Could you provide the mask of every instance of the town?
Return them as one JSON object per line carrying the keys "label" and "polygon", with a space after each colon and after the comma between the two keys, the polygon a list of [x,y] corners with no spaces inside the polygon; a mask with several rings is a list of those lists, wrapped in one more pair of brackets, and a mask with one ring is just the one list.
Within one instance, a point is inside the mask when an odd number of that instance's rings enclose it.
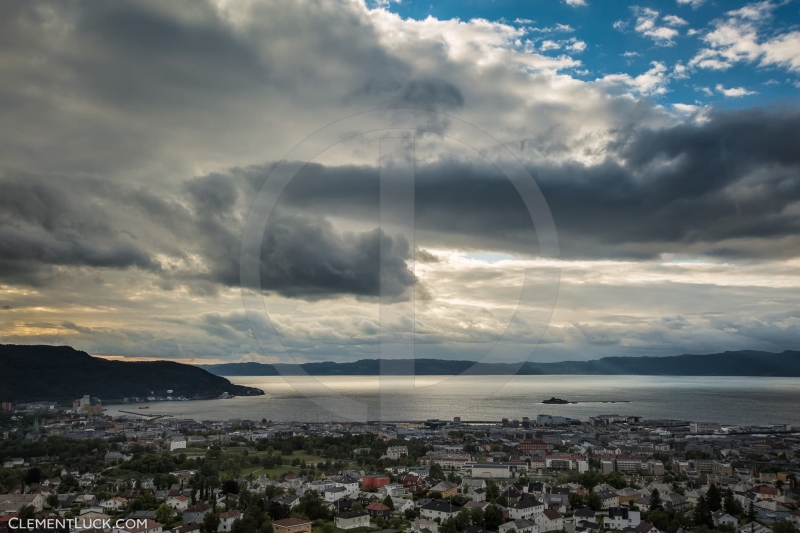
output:
{"label": "town", "polygon": [[[21,529],[89,533],[359,533],[554,533],[698,533],[714,530],[729,533],[788,533],[800,531],[800,435],[789,426],[731,427],[708,421],[646,420],[636,416],[603,413],[583,421],[541,413],[520,420],[470,421],[461,419],[359,423],[294,423],[251,420],[201,421],[177,417],[133,413],[112,419],[92,398],[84,397],[66,409],[53,404],[3,404],[0,414],[0,533]],[[29,524],[54,524],[58,526],[33,527]]]}

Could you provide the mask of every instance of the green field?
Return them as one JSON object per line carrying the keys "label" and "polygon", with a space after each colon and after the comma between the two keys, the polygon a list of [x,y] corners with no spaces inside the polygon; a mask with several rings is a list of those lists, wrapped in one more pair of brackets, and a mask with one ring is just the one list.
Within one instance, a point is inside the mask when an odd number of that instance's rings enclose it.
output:
{"label": "green field", "polygon": [[[267,475],[274,479],[278,478],[290,472],[297,473],[301,470],[300,466],[283,465],[267,469],[257,465],[242,467],[240,477],[246,477],[251,474],[256,477]],[[315,465],[320,462],[324,463],[328,460],[317,455],[309,454],[303,451],[295,451],[291,456],[283,456],[284,460],[291,462],[293,459],[305,460],[308,465]],[[267,452],[257,452],[248,456],[248,459],[255,456],[260,458],[268,456]],[[230,477],[230,472],[220,471],[221,478]]]}

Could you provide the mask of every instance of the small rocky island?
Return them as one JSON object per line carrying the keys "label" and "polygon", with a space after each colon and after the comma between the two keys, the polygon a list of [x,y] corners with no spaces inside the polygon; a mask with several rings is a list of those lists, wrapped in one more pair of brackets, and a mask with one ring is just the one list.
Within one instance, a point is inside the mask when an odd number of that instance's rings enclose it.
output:
{"label": "small rocky island", "polygon": [[569,401],[554,397],[551,397],[551,398],[542,402],[544,404],[567,404],[571,403]]}

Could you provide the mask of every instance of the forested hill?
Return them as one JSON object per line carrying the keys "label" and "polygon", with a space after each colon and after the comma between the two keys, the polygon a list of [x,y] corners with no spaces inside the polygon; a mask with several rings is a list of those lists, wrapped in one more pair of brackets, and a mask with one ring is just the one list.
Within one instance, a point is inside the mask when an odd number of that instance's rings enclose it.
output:
{"label": "forested hill", "polygon": [[235,395],[260,395],[265,393],[261,390],[232,384],[226,379],[196,366],[167,361],[132,362],[107,360],[95,357],[67,346],[25,345],[0,345],[0,401],[50,401],[67,402],[87,394],[105,400],[121,399],[127,397],[167,396],[166,390],[173,390],[172,396],[199,397],[216,397],[225,392]]}
{"label": "forested hill", "polygon": [[[779,353],[752,351],[729,351],[723,353],[700,355],[690,354],[662,357],[609,357],[588,361],[569,361],[549,363],[487,364],[461,360],[416,359],[414,366],[414,375],[457,375],[465,373],[480,375],[557,375],[659,375],[682,376],[757,376],[800,377],[800,351],[786,351]],[[251,362],[201,366],[212,373],[223,376],[262,376],[295,375],[299,373],[321,376],[350,375],[400,375],[407,372],[408,364],[404,361],[383,361],[383,373],[380,360],[372,359],[342,363],[326,362],[297,365],[276,365]]]}

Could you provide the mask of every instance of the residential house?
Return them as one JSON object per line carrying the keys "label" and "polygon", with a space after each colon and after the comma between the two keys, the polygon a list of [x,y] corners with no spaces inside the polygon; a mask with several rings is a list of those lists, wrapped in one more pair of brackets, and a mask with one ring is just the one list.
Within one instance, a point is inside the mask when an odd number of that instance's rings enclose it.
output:
{"label": "residential house", "polygon": [[183,513],[183,524],[196,523],[198,524],[203,522],[206,513],[212,510],[212,506],[204,502],[200,502],[187,508]]}
{"label": "residential house", "polygon": [[770,524],[776,522],[788,519],[790,515],[790,510],[786,507],[774,501],[758,501],[754,504],[757,520]]}
{"label": "residential house", "polygon": [[323,495],[326,502],[335,502],[348,496],[346,488],[341,486],[332,486],[325,490]]}
{"label": "residential house", "polygon": [[734,530],[738,529],[739,525],[738,519],[725,512],[724,510],[720,510],[713,513],[712,516],[714,527],[717,528],[721,525],[727,525],[733,527]]}
{"label": "residential house", "polygon": [[603,519],[604,529],[620,529],[634,528],[640,524],[641,520],[640,512],[631,510],[625,507],[613,507],[608,509],[608,516]]}
{"label": "residential house", "polygon": [[179,496],[174,496],[167,499],[166,503],[176,511],[182,512],[188,508],[191,502],[190,498],[183,495],[177,495]]}
{"label": "residential house", "polygon": [[217,530],[219,532],[230,532],[232,529],[233,522],[243,516],[243,512],[240,510],[230,510],[219,514],[220,523]]}
{"label": "residential house", "polygon": [[362,509],[363,510],[358,510],[338,513],[335,517],[335,526],[340,529],[352,529],[362,527],[370,527],[370,515],[367,511]]}
{"label": "residential house", "polygon": [[100,507],[106,512],[115,512],[121,509],[125,508],[128,502],[126,499],[120,497],[116,497],[100,502]]}
{"label": "residential house", "polygon": [[464,494],[473,501],[477,502],[481,502],[486,501],[486,490],[483,488],[471,488]]}
{"label": "residential house", "polygon": [[414,509],[414,504],[413,500],[409,499],[401,498],[392,498],[394,509],[394,513],[402,515],[405,511]]}
{"label": "residential house", "polygon": [[573,516],[576,523],[582,521],[596,522],[597,512],[589,508],[582,508],[574,511]]}
{"label": "residential house", "polygon": [[429,491],[429,495],[438,497],[442,499],[447,499],[456,496],[458,493],[458,486],[451,482],[444,480],[433,486]]}
{"label": "residential house", "polygon": [[312,529],[312,522],[306,519],[296,518],[293,517],[274,521],[273,526],[275,533],[311,533]]}
{"label": "residential house", "polygon": [[369,514],[371,518],[381,517],[385,519],[389,518],[391,514],[391,509],[383,503],[377,502],[373,502],[366,506],[365,509]]}
{"label": "residential house", "polygon": [[433,520],[437,518],[442,522],[451,517],[455,517],[461,509],[459,506],[453,505],[449,502],[444,500],[436,499],[427,503],[420,508],[420,516],[423,518],[427,518]]}
{"label": "residential house", "polygon": [[619,506],[619,498],[616,492],[604,489],[597,492],[601,500],[601,509],[605,510],[610,508]]}
{"label": "residential house", "polygon": [[15,513],[24,507],[31,505],[39,512],[43,510],[45,499],[39,492],[34,494],[0,494],[0,515],[11,514]]}
{"label": "residential house", "polygon": [[347,496],[351,496],[357,494],[359,490],[359,480],[356,478],[348,475],[344,475],[335,482],[336,487],[343,487]]}
{"label": "residential house", "polygon": [[519,533],[539,533],[538,526],[534,522],[523,519],[518,519],[507,522],[499,526],[498,533],[506,533],[512,529]]}
{"label": "residential house", "polygon": [[173,451],[181,449],[186,449],[187,442],[185,437],[179,436],[181,437],[174,437],[169,441],[169,447],[170,451]]}
{"label": "residential house", "polygon": [[410,473],[405,475],[401,478],[401,482],[404,487],[415,492],[423,491],[427,485],[427,484],[423,476],[418,475],[416,474]]}
{"label": "residential house", "polygon": [[545,509],[544,503],[539,500],[531,498],[524,498],[508,506],[508,515],[511,520],[522,519],[530,519],[535,516],[542,513]]}
{"label": "residential house", "polygon": [[564,529],[564,517],[558,511],[551,509],[545,509],[543,512],[535,516],[534,520],[539,528],[539,532],[558,531]]}

